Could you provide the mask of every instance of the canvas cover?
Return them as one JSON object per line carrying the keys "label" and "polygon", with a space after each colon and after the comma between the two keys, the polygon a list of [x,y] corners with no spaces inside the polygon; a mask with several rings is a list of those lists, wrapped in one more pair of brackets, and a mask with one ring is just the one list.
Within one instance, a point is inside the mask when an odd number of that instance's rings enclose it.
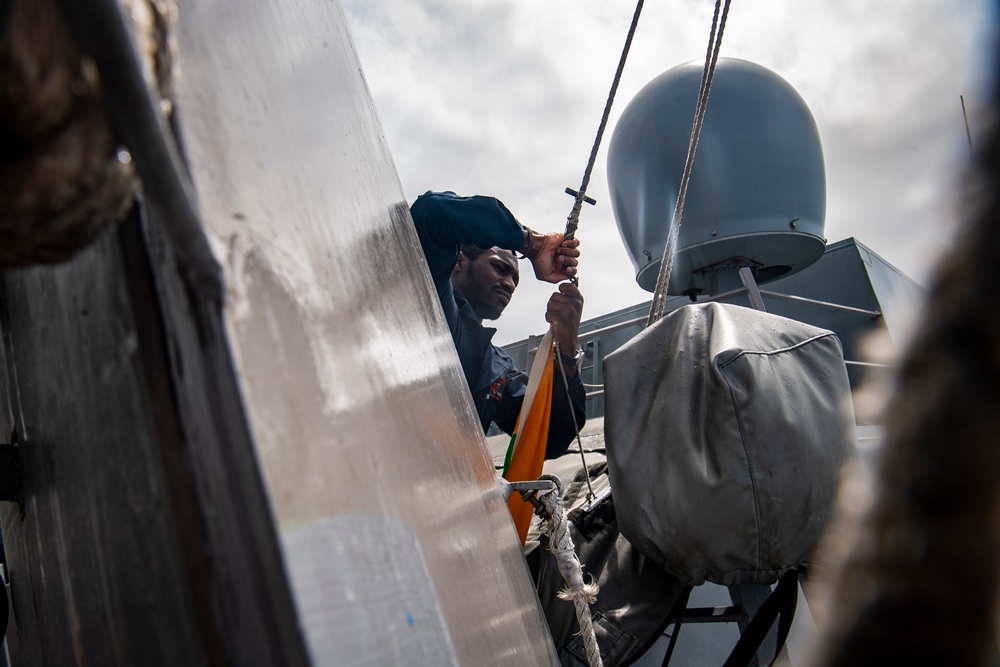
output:
{"label": "canvas cover", "polygon": [[710,303],[688,305],[668,314],[605,359],[606,440],[610,477],[621,532],[632,544],[688,584],[773,583],[790,568],[807,561],[831,515],[841,467],[854,450],[855,424],[847,374],[840,342],[834,333],[746,307]]}

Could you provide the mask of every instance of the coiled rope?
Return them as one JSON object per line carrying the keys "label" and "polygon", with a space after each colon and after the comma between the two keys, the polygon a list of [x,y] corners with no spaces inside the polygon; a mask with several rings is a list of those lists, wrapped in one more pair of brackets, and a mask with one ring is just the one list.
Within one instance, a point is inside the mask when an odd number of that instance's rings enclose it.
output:
{"label": "coiled rope", "polygon": [[583,578],[582,567],[576,554],[569,528],[569,523],[561,501],[562,491],[561,483],[557,477],[544,474],[540,479],[552,480],[555,484],[555,489],[537,497],[548,516],[544,518],[543,530],[549,535],[548,548],[555,557],[558,569],[567,584],[566,588],[559,592],[558,598],[573,602],[580,629],[581,636],[587,655],[590,667],[603,667],[590,610],[590,604],[595,602],[599,588],[596,582],[586,583]]}
{"label": "coiled rope", "polygon": [[663,315],[678,234],[680,229],[686,193],[688,187],[715,69],[730,6],[731,0],[726,0],[720,16],[721,0],[716,0],[714,16],[706,56],[685,165],[662,259],[649,315],[647,321],[648,326],[659,320]]}

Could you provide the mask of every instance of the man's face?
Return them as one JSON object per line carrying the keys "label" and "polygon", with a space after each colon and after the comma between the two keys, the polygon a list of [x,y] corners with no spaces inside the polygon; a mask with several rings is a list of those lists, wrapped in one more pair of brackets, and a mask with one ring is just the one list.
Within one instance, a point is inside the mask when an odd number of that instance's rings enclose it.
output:
{"label": "man's face", "polygon": [[499,317],[510,300],[519,280],[519,271],[517,261],[510,251],[495,247],[485,250],[473,260],[461,253],[452,275],[452,283],[456,293],[467,301],[481,320],[493,320]]}

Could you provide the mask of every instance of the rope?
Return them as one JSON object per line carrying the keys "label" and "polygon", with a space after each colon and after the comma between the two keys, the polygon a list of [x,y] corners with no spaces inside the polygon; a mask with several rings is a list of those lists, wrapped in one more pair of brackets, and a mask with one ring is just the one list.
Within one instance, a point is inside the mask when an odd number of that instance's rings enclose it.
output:
{"label": "rope", "polygon": [[663,315],[676,244],[681,224],[685,199],[694,161],[712,82],[730,6],[731,0],[726,0],[720,19],[720,10],[721,0],[716,0],[715,11],[706,56],[687,155],[673,215],[659,271],[652,304],[647,321],[648,326],[659,320]]}
{"label": "rope", "polygon": [[549,536],[548,547],[555,557],[559,572],[567,583],[567,587],[558,594],[558,598],[573,602],[580,628],[580,632],[590,667],[604,667],[595,633],[589,605],[595,602],[599,587],[595,582],[584,583],[581,565],[575,551],[564,507],[561,502],[562,487],[557,477],[544,475],[539,479],[551,479],[556,483],[556,489],[538,497],[548,515],[543,528]]}
{"label": "rope", "polygon": [[[581,565],[575,552],[564,509],[561,503],[561,485],[557,477],[543,476],[554,480],[557,488],[539,498],[549,516],[545,523],[545,530],[549,535],[549,550],[555,555],[558,569],[567,583],[567,588],[559,593],[559,598],[573,602],[590,667],[603,667],[589,606],[595,601],[599,589],[596,583],[584,584]],[[638,0],[628,33],[579,189],[575,192],[566,190],[576,198],[566,223],[565,239],[575,238],[583,202],[595,203],[585,195],[624,67],[638,23],[644,0]],[[560,361],[559,368],[576,430],[575,436],[585,471],[587,466],[574,409],[569,393],[569,386],[564,367]],[[593,499],[594,495],[588,474],[587,479],[588,503]],[[555,340],[555,352],[559,354],[559,343]],[[578,277],[574,276],[570,281],[578,285]]]}
{"label": "rope", "polygon": [[[560,359],[559,365],[560,373],[563,381],[565,392],[574,424],[575,430],[575,436],[578,446],[580,452],[583,469],[587,470],[587,465],[580,435],[580,429],[575,416],[575,409],[569,393],[569,385],[565,370]],[[588,506],[595,496],[592,487],[589,475],[587,475],[586,479],[588,491],[587,498]],[[558,340],[553,340],[556,355],[561,355]],[[580,370],[578,367],[577,371],[579,374]]]}
{"label": "rope", "polygon": [[[616,73],[606,103],[602,117],[583,176],[579,190],[575,191],[567,189],[567,193],[574,194],[575,200],[566,224],[565,239],[574,239],[579,223],[579,218],[583,202],[587,201],[593,204],[594,200],[587,198],[586,192],[602,139],[610,114],[611,109],[636,29],[644,1],[638,0],[630,27],[620,58]],[[577,284],[576,276],[572,283]]]}

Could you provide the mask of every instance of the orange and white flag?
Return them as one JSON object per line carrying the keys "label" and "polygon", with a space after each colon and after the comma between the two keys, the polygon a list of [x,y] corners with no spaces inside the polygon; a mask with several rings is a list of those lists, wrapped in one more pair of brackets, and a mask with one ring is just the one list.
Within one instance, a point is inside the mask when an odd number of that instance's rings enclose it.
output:
{"label": "orange and white flag", "polygon": [[[503,476],[508,482],[534,481],[541,475],[544,461],[550,420],[554,374],[554,340],[551,328],[543,338],[538,348],[530,370],[528,384],[516,427],[506,454]],[[523,547],[532,520],[533,508],[531,504],[522,500],[520,494],[512,493],[508,500],[508,506]]]}

